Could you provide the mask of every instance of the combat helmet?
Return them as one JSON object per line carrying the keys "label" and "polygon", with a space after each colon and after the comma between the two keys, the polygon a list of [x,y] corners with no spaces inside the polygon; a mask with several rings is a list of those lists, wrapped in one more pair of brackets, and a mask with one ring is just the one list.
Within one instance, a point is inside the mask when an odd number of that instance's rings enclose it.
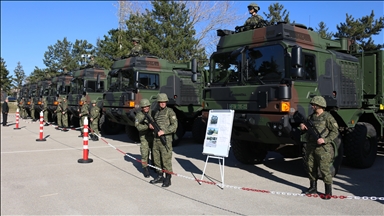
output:
{"label": "combat helmet", "polygon": [[86,98],[84,97],[83,96],[80,100],[84,102],[86,102]]}
{"label": "combat helmet", "polygon": [[92,104],[96,103],[96,100],[92,100],[91,102]]}
{"label": "combat helmet", "polygon": [[159,93],[157,97],[157,102],[168,102],[168,98],[166,94],[164,93]]}
{"label": "combat helmet", "polygon": [[143,107],[151,106],[150,105],[150,103],[148,99],[141,99],[140,104],[141,109]]}
{"label": "combat helmet", "polygon": [[132,41],[136,42],[140,42],[140,39],[136,37],[135,37],[131,39],[133,40]]}
{"label": "combat helmet", "polygon": [[260,10],[260,7],[255,3],[250,3],[247,7],[249,8],[253,8],[256,12]]}
{"label": "combat helmet", "polygon": [[325,99],[321,96],[316,96],[312,98],[310,102],[311,104],[315,104],[324,108],[326,107],[326,103]]}

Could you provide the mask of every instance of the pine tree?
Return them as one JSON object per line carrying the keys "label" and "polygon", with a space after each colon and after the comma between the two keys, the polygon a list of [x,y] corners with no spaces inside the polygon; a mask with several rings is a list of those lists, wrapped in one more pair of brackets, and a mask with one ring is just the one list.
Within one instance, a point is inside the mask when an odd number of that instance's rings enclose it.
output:
{"label": "pine tree", "polygon": [[173,1],[162,1],[156,0],[151,2],[153,7],[153,11],[146,10],[146,13],[141,15],[137,14],[131,15],[127,23],[127,32],[128,38],[139,37],[144,51],[151,54],[168,60],[172,62],[185,62],[194,57],[202,59],[206,58],[204,52],[204,48],[197,48],[198,41],[193,37],[196,33],[188,15],[189,13],[184,3]]}
{"label": "pine tree", "polygon": [[2,58],[0,58],[0,82],[1,90],[9,94],[11,93],[12,83],[13,80],[11,75],[9,75],[9,72],[7,68],[6,68],[7,66],[5,60]]}
{"label": "pine tree", "polygon": [[26,77],[26,75],[20,62],[18,62],[16,67],[14,71],[15,77],[14,81],[13,79],[13,84],[16,88],[16,89],[20,90],[25,81]]}
{"label": "pine tree", "polygon": [[374,19],[374,12],[373,9],[369,16],[364,16],[361,18],[355,20],[351,15],[346,14],[346,19],[345,23],[340,23],[337,27],[338,32],[334,36],[340,38],[344,37],[349,38],[355,41],[361,45],[364,50],[370,50],[384,48],[384,44],[374,44],[372,37],[372,35],[378,35],[384,27],[384,16],[382,16],[378,19]]}
{"label": "pine tree", "polygon": [[289,17],[289,13],[285,8],[284,10],[284,6],[278,3],[273,3],[275,4],[271,4],[268,8],[269,14],[268,14],[264,12],[263,13],[267,19],[266,20],[272,25],[276,24],[278,22],[285,22],[289,23],[290,21]]}
{"label": "pine tree", "polygon": [[333,33],[332,32],[328,32],[328,28],[329,29],[323,21],[322,21],[318,24],[318,28],[316,28],[316,32],[318,32],[322,38],[331,39],[333,35]]}

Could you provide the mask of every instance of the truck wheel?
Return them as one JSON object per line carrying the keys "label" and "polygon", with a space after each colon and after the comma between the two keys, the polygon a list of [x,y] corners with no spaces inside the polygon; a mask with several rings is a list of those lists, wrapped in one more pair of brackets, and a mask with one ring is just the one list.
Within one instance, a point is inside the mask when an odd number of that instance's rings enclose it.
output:
{"label": "truck wheel", "polygon": [[173,134],[173,140],[172,145],[173,147],[177,146],[180,142],[185,133],[185,131],[184,126],[180,123],[182,122],[178,121],[178,127],[176,131],[177,132]]}
{"label": "truck wheel", "polygon": [[122,126],[119,124],[109,121],[109,119],[104,116],[106,115],[102,115],[100,119],[99,120],[99,127],[102,133],[108,135],[114,135],[118,134],[121,130]]}
{"label": "truck wheel", "polygon": [[136,127],[132,126],[130,126],[126,125],[125,127],[125,131],[129,139],[133,140],[132,141],[137,143],[140,142],[139,133]]}
{"label": "truck wheel", "polygon": [[202,117],[199,117],[194,120],[194,121],[192,129],[192,134],[193,138],[197,143],[202,144],[204,143],[206,129],[207,125],[205,121],[204,121]]}
{"label": "truck wheel", "polygon": [[344,148],[346,159],[346,163],[354,167],[359,168],[368,168],[372,166],[375,160],[377,152],[377,136],[375,128],[371,124],[363,122],[358,122],[354,128],[349,128],[346,133],[344,143],[345,144]]}
{"label": "truck wheel", "polygon": [[267,150],[258,147],[258,144],[252,142],[233,139],[231,143],[231,144],[235,158],[240,162],[244,164],[257,164],[262,163],[265,158],[267,154]]}

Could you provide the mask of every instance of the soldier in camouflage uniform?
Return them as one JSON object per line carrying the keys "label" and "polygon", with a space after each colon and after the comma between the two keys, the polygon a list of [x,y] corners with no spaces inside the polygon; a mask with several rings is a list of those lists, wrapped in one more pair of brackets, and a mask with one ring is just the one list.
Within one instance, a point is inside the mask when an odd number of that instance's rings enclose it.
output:
{"label": "soldier in camouflage uniform", "polygon": [[44,126],[49,126],[48,111],[48,104],[47,97],[42,97],[42,104],[43,108],[42,112],[43,110],[44,119],[45,123]]}
{"label": "soldier in camouflage uniform", "polygon": [[[310,102],[311,105],[314,111],[307,119],[312,121],[315,127],[321,134],[321,138],[314,137],[308,133],[306,135],[307,137],[306,154],[308,169],[309,174],[310,186],[306,194],[317,194],[318,166],[320,169],[320,173],[322,174],[325,185],[325,199],[330,199],[332,195],[332,179],[331,168],[334,158],[334,149],[333,145],[334,141],[339,135],[338,126],[337,122],[329,112],[324,111],[326,106],[326,102],[324,98],[320,96],[314,96]],[[302,123],[299,128],[303,131],[307,130],[307,127]]]}
{"label": "soldier in camouflage uniform", "polygon": [[248,10],[251,15],[252,16],[248,18],[244,24],[244,26],[245,30],[249,30],[253,28],[255,28],[259,25],[258,24],[264,19],[259,15],[257,13],[260,9],[260,8],[256,3],[252,3],[248,5]]}
{"label": "soldier in camouflage uniform", "polygon": [[68,113],[67,115],[68,109],[68,101],[66,100],[66,96],[63,96],[62,99],[63,100],[62,103],[62,122],[63,130],[61,131],[66,132],[68,131],[67,127],[68,129]]}
{"label": "soldier in camouflage uniform", "polygon": [[62,129],[62,99],[60,98],[59,97],[57,101],[58,101],[57,109],[54,111],[56,114],[57,120],[57,124],[59,126],[55,128],[58,130]]}
{"label": "soldier in camouflage uniform", "polygon": [[32,121],[34,121],[34,122],[38,120],[35,118],[35,109],[34,107],[35,105],[32,97],[30,100],[30,109]]}
{"label": "soldier in camouflage uniform", "polygon": [[25,111],[24,105],[25,101],[23,97],[21,97],[20,102],[19,100],[18,106],[20,114],[20,118],[25,119],[27,118],[26,109]]}
{"label": "soldier in camouflage uniform", "polygon": [[[172,135],[176,132],[178,125],[177,118],[175,112],[170,108],[166,106],[168,99],[167,95],[164,93],[159,93],[157,97],[157,101],[159,105],[159,109],[155,113],[153,117],[154,122],[158,124],[161,130],[155,135],[153,149],[153,154],[155,166],[163,169],[166,173],[166,177],[164,179],[162,171],[158,171],[158,175],[155,179],[150,181],[151,184],[159,183],[163,182],[162,187],[167,187],[171,185],[171,173],[173,172],[172,167]],[[166,145],[163,145],[159,137],[164,135],[166,139]],[[149,129],[154,129],[153,125],[149,124]]]}
{"label": "soldier in camouflage uniform", "polygon": [[98,136],[100,136],[98,128],[98,124],[100,116],[100,109],[97,105],[96,107],[96,100],[92,100],[91,103],[92,103],[92,107],[90,111],[90,122],[91,122],[90,126],[92,130],[91,133],[91,138],[93,141],[97,141],[99,140]]}
{"label": "soldier in camouflage uniform", "polygon": [[149,129],[149,122],[146,117],[143,113],[147,113],[150,118],[150,103],[148,99],[142,99],[140,102],[141,112],[136,113],[135,122],[135,126],[139,132],[140,140],[141,143],[140,148],[142,164],[143,172],[145,178],[149,178],[150,176],[148,168],[149,155],[151,151],[152,150],[154,137],[153,130]]}
{"label": "soldier in camouflage uniform", "polygon": [[141,56],[142,54],[142,46],[138,43],[140,43],[140,40],[138,38],[134,38],[133,37],[132,42],[134,46],[131,50],[130,54],[128,55],[131,57]]}
{"label": "soldier in camouflage uniform", "polygon": [[84,122],[85,118],[89,115],[89,107],[88,105],[85,97],[82,97],[81,99],[82,105],[80,109],[78,109],[80,119],[79,120],[80,125],[81,129],[81,134],[77,137],[83,137],[84,130],[83,125],[84,127]]}

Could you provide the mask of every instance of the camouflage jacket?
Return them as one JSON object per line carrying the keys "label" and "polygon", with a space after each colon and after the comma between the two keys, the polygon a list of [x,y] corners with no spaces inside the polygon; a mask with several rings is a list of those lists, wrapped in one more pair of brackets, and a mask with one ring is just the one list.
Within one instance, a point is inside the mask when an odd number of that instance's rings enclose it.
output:
{"label": "camouflage jacket", "polygon": [[[338,125],[336,121],[333,117],[329,112],[324,111],[323,113],[318,116],[314,113],[309,116],[308,119],[312,121],[315,127],[319,132],[324,140],[326,144],[331,143],[338,137],[339,133],[338,129]],[[309,146],[310,145],[317,145],[317,138],[309,134],[311,133],[306,133],[307,138]]]}
{"label": "camouflage jacket", "polygon": [[263,19],[260,15],[256,14],[257,15],[254,15],[250,17],[245,21],[244,26],[252,26],[250,25],[254,26],[255,29],[257,25],[262,19],[263,21]]}
{"label": "camouflage jacket", "polygon": [[57,112],[61,113],[63,109],[62,108],[62,102],[59,102],[57,106],[56,111]]}
{"label": "camouflage jacket", "polygon": [[60,104],[62,104],[62,112],[65,112],[65,114],[68,110],[68,101],[66,101],[68,100],[64,101]]}
{"label": "camouflage jacket", "polygon": [[178,123],[177,118],[175,112],[170,108],[166,107],[163,109],[159,108],[154,115],[154,120],[159,126],[166,136],[167,135],[172,134],[176,132],[178,125]]}
{"label": "camouflage jacket", "polygon": [[[139,134],[140,136],[145,135],[149,133],[153,133],[153,130],[150,130],[148,126],[149,122],[145,117],[145,116],[142,112],[138,112],[135,117],[135,126],[139,132]],[[150,112],[149,115],[150,117]]]}
{"label": "camouflage jacket", "polygon": [[97,121],[99,119],[100,115],[100,108],[97,106],[93,106],[91,109],[90,114],[90,118],[92,118],[92,121]]}
{"label": "camouflage jacket", "polygon": [[33,110],[35,109],[35,106],[34,108],[35,104],[33,100],[31,100],[30,105],[30,109]]}
{"label": "camouflage jacket", "polygon": [[142,46],[139,44],[136,45],[132,48],[130,54],[128,55],[133,56],[140,56],[142,52]]}
{"label": "camouflage jacket", "polygon": [[48,106],[48,102],[46,98],[43,98],[42,101],[43,105],[42,103],[43,107],[44,112],[46,109],[47,111]]}
{"label": "camouflage jacket", "polygon": [[85,116],[89,115],[89,108],[88,104],[84,103],[81,107],[80,112],[81,116]]}

